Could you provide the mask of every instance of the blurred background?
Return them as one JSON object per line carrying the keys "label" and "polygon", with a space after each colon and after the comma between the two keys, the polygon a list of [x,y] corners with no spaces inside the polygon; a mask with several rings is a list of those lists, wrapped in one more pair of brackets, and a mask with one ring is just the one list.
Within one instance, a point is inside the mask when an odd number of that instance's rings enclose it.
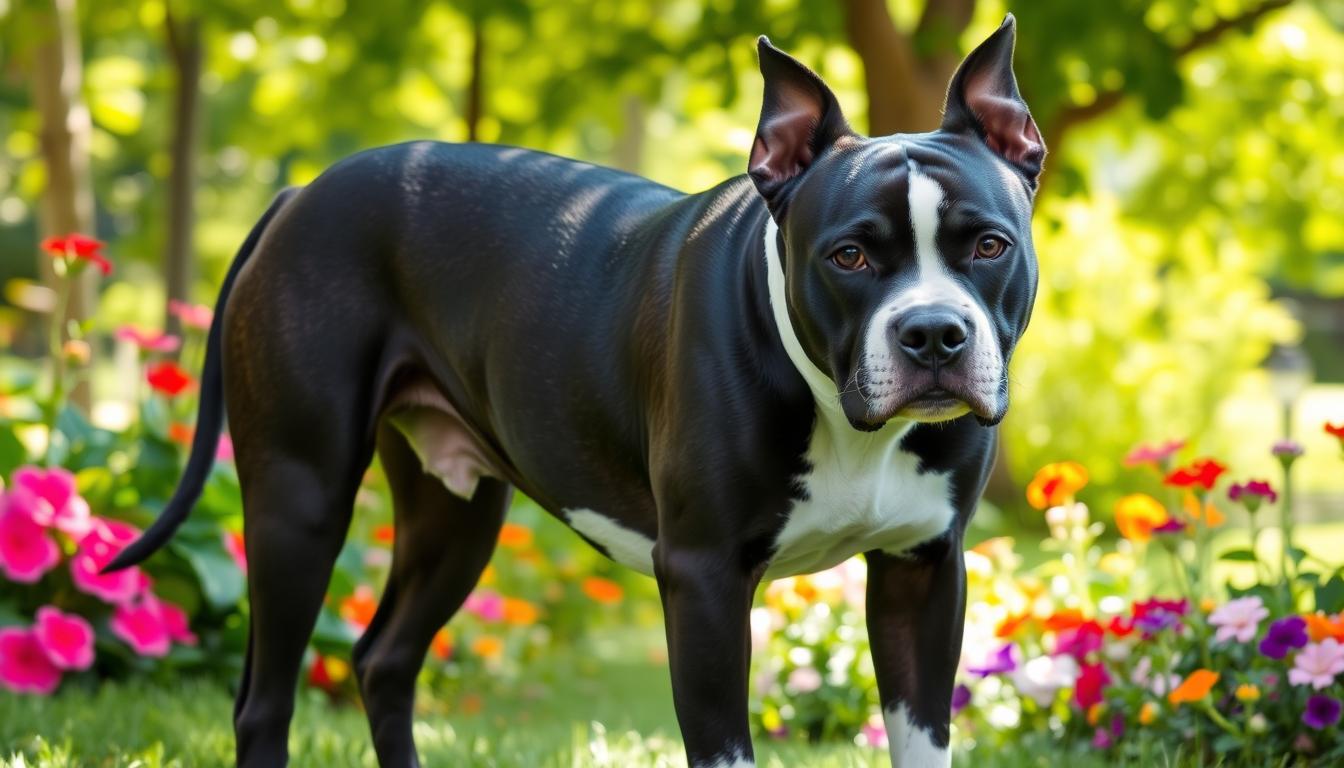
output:
{"label": "blurred background", "polygon": [[[874,135],[936,128],[945,84],[960,56],[997,25],[1009,6],[993,0],[662,0],[303,1],[0,0],[0,283],[5,284],[0,340],[20,355],[41,349],[41,322],[23,304],[42,301],[24,282],[39,279],[39,236],[78,230],[101,237],[118,266],[115,279],[79,311],[110,328],[126,322],[175,327],[164,298],[211,302],[228,261],[272,195],[282,186],[306,184],[332,162],[360,149],[408,139],[476,140],[532,147],[623,168],[691,192],[742,172],[754,131],[761,89],[752,40],[763,33],[809,64],[833,85],[856,128]],[[1017,77],[1051,150],[1036,223],[1043,287],[1032,326],[1014,363],[1014,407],[1004,426],[1004,455],[989,498],[1012,513],[1028,475],[1044,462],[1065,458],[1083,461],[1102,482],[1114,478],[1125,450],[1140,440],[1199,436],[1199,450],[1249,462],[1263,453],[1243,439],[1250,430],[1278,429],[1279,411],[1261,367],[1273,343],[1303,346],[1314,373],[1301,402],[1306,424],[1339,400],[1344,361],[1344,3],[1321,0],[1168,0],[1096,4],[1035,0],[1011,8],[1018,18]],[[1344,482],[1303,463],[1307,493],[1339,492]],[[98,379],[94,398],[123,397],[113,381]]]}
{"label": "blurred background", "polygon": [[[855,128],[874,135],[935,129],[946,84],[959,59],[1011,10],[1018,18],[1017,78],[1050,150],[1035,223],[1042,286],[1032,324],[1012,365],[1013,408],[1004,423],[1000,460],[971,540],[1046,530],[1022,492],[1038,466],[1060,460],[1077,460],[1092,472],[1092,508],[1103,518],[1123,492],[1161,484],[1124,468],[1124,455],[1139,442],[1189,439],[1191,453],[1217,456],[1243,475],[1269,475],[1277,466],[1266,447],[1279,436],[1296,436],[1308,449],[1296,468],[1298,514],[1305,520],[1337,521],[1344,496],[1336,442],[1319,425],[1344,413],[1344,0],[1030,0],[652,0],[0,0],[0,375],[43,357],[54,298],[50,257],[37,247],[44,237],[80,231],[100,238],[116,268],[106,280],[86,270],[69,309],[90,339],[89,379],[73,393],[96,427],[117,432],[137,421],[143,380],[135,347],[111,333],[124,325],[183,332],[168,300],[210,305],[229,260],[272,196],[284,186],[307,184],[332,162],[361,149],[411,139],[500,142],[550,151],[635,172],[690,192],[744,171],[762,96],[753,40],[761,33],[814,68],[833,86]],[[539,596],[556,573],[599,572],[619,587],[627,578],[579,553],[580,543],[523,500],[517,519],[538,530],[553,570],[527,577]],[[646,627],[658,622],[651,586],[640,581],[641,603],[621,607]],[[364,533],[376,539],[376,482]],[[602,605],[622,602],[600,585],[588,597]],[[352,577],[333,593],[352,598],[360,578]],[[236,501],[236,489],[216,500],[221,509]],[[0,394],[0,419],[16,417]]]}

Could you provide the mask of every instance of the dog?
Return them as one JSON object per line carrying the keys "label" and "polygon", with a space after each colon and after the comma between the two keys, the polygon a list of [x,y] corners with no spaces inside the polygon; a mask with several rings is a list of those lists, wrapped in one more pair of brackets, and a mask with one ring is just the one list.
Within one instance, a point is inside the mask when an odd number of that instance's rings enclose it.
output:
{"label": "dog", "polygon": [[528,495],[612,559],[657,579],[665,616],[674,703],[690,766],[723,768],[753,765],[748,719],[749,609],[760,580],[822,570],[863,552],[868,566],[867,625],[894,766],[949,766],[949,719],[966,602],[962,538],[995,456],[996,427],[1008,407],[1007,365],[1030,317],[1038,276],[1029,222],[1046,150],[1011,70],[1016,22],[1010,17],[963,61],[950,82],[942,125],[932,133],[866,138],[851,130],[830,88],[806,66],[759,38],[764,103],[746,174],[691,196],[626,173],[518,148],[415,142],[367,151],[338,163],[305,188],[282,191],[247,238],[224,280],[202,374],[198,427],[179,488],[159,518],[111,567],[140,562],[173,535],[202,490],[228,405],[244,508],[251,620],[246,663],[233,717],[241,766],[283,765],[300,664],[352,514],[355,492],[376,450],[386,472],[396,509],[390,581],[352,659],[381,766],[417,765],[412,726],[415,679],[433,635],[459,608],[490,559],[514,487]]}

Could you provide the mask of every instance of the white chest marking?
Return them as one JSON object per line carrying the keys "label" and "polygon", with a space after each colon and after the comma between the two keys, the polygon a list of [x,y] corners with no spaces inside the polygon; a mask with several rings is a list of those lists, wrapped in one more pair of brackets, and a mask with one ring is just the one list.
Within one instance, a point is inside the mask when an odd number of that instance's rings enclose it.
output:
{"label": "white chest marking", "polygon": [[774,318],[787,354],[813,392],[818,415],[806,456],[811,470],[798,480],[807,491],[807,499],[795,503],[776,541],[776,551],[766,576],[777,577],[822,570],[871,548],[899,553],[943,533],[954,520],[949,476],[938,472],[918,473],[918,457],[900,450],[900,442],[914,422],[897,418],[871,434],[854,430],[842,412],[835,383],[814,365],[803,350],[787,312],[783,267],[776,243],[777,226],[771,218],[765,228],[768,287]]}
{"label": "white chest marking", "polygon": [[625,527],[611,518],[587,509],[573,509],[564,511],[566,519],[572,528],[590,540],[602,546],[613,560],[646,575],[654,576],[652,552],[655,542],[641,533]]}
{"label": "white chest marking", "polygon": [[951,754],[949,749],[937,746],[933,743],[929,731],[912,723],[908,716],[905,703],[901,703],[895,708],[884,712],[884,723],[887,734],[892,764],[894,768],[948,768],[951,764]]}

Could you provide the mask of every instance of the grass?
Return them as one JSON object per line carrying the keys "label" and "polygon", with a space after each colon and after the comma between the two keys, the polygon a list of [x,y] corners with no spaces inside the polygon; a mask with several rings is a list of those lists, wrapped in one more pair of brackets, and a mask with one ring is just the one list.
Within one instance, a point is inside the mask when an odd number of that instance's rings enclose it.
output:
{"label": "grass", "polygon": [[[438,715],[433,702],[425,702],[429,711],[417,718],[416,737],[425,764],[482,767],[581,768],[686,766],[675,722],[666,667],[650,660],[625,659],[599,665],[568,655],[535,665],[528,678],[500,693],[484,697],[479,713]],[[232,700],[222,687],[202,680],[188,680],[171,687],[143,682],[106,684],[93,689],[71,689],[49,699],[0,694],[0,766],[98,766],[108,768],[208,767],[233,765]],[[292,766],[376,766],[364,714],[355,706],[333,706],[311,689],[301,696],[290,739]],[[757,740],[758,765],[771,767],[872,768],[889,766],[886,752],[849,745],[780,744]],[[1064,755],[1025,749],[1013,754],[989,754],[984,750],[958,755],[957,765],[993,768],[1053,768]],[[1070,768],[1100,768],[1108,763],[1086,755],[1067,755]]]}

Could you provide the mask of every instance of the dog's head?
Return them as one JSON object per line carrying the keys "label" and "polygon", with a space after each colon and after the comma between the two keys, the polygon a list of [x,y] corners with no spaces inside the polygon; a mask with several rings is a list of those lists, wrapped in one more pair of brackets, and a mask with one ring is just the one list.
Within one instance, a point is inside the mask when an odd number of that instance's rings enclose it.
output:
{"label": "dog's head", "polygon": [[817,75],[761,37],[758,48],[766,93],[748,171],[778,228],[768,227],[767,251],[784,275],[770,290],[777,318],[784,318],[810,364],[833,383],[845,416],[856,429],[875,430],[895,417],[934,423],[973,413],[985,425],[998,423],[1008,409],[1007,362],[1029,319],[1038,277],[1029,221],[1045,151],[1041,136],[1019,92],[1011,66],[1016,29],[1012,16],[964,60],[950,82],[941,128],[931,133],[870,138],[857,135],[849,127],[832,92]]}

